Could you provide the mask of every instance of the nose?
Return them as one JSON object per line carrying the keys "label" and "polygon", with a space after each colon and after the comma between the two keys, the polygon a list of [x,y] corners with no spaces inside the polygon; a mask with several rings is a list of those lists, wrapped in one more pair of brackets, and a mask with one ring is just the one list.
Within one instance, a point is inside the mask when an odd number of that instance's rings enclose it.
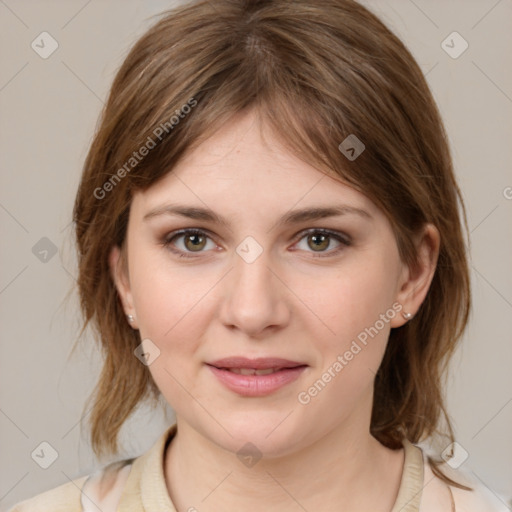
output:
{"label": "nose", "polygon": [[289,293],[283,279],[271,265],[268,254],[264,251],[255,261],[249,263],[237,254],[234,255],[234,267],[224,281],[223,300],[220,313],[220,319],[225,326],[232,329],[236,328],[251,337],[262,337],[266,331],[274,331],[287,325],[290,318]]}

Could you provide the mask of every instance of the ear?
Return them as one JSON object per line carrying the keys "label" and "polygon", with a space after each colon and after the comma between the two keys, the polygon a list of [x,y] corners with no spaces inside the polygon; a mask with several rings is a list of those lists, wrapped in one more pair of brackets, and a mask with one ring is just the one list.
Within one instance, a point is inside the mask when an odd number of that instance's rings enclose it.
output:
{"label": "ear", "polygon": [[[436,268],[439,253],[440,241],[440,237],[439,232],[433,224],[426,224],[421,232],[415,241],[417,257],[416,263],[411,267],[404,265],[396,301],[402,305],[401,313],[409,313],[415,316],[426,296],[430,287]],[[401,314],[391,320],[391,327],[399,327],[405,324],[408,320]]]}
{"label": "ear", "polygon": [[130,286],[127,266],[126,257],[122,249],[114,245],[109,254],[109,266],[111,275],[114,282],[124,310],[125,314],[133,316],[133,321],[129,322],[133,328],[137,328],[136,321],[136,317],[133,299]]}

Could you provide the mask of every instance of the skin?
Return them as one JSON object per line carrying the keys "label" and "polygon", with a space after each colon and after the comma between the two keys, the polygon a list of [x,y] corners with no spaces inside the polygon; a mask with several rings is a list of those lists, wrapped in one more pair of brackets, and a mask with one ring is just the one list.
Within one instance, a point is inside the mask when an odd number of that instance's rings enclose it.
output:
{"label": "skin", "polygon": [[[386,449],[369,433],[374,379],[384,353],[391,328],[398,328],[406,322],[401,313],[395,315],[319,394],[303,405],[297,395],[311,386],[348,349],[354,339],[396,303],[414,315],[424,300],[434,273],[440,240],[437,230],[428,224],[417,241],[419,264],[412,272],[400,259],[392,227],[383,212],[366,196],[298,159],[285,148],[254,111],[236,116],[210,138],[188,153],[172,171],[146,191],[136,193],[131,204],[126,247],[127,266],[122,265],[120,248],[111,249],[110,267],[126,313],[136,317],[131,325],[158,347],[160,354],[148,368],[158,387],[176,413],[178,432],[165,454],[165,478],[171,498],[178,511],[261,510],[262,502],[266,511],[328,510],[381,511],[393,509],[403,469],[404,452]],[[282,357],[309,365],[297,380],[266,397],[243,397],[225,388],[204,363],[232,355],[250,357]],[[292,209],[346,205],[366,211],[369,217],[353,213],[290,225],[277,225],[278,219]],[[227,219],[230,225],[164,214],[143,218],[149,211],[171,203],[210,208]],[[250,264],[236,253],[237,246],[249,235],[262,247],[262,253]],[[205,230],[206,238],[199,238],[199,250],[182,235],[165,247],[164,238],[183,227]],[[319,233],[300,234],[309,228],[334,230],[352,241],[348,247],[330,236],[319,249],[312,238]],[[262,460],[247,468],[235,454],[249,441],[262,453]],[[169,246],[193,256],[180,258]]]}

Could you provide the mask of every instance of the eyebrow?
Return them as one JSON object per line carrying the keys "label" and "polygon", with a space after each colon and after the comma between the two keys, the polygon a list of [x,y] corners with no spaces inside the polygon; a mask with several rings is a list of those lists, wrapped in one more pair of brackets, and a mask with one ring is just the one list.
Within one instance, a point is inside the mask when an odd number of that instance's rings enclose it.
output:
{"label": "eyebrow", "polygon": [[[295,210],[289,212],[282,216],[275,225],[280,226],[290,224],[296,224],[307,221],[311,221],[350,214],[354,214],[366,219],[372,219],[372,216],[365,210],[353,206],[345,205],[337,205],[326,207],[314,207]],[[152,218],[163,215],[175,215],[197,220],[208,221],[214,222],[224,226],[229,227],[229,221],[209,208],[195,207],[174,204],[174,205],[169,204],[154,208],[143,216],[143,220],[146,221]]]}

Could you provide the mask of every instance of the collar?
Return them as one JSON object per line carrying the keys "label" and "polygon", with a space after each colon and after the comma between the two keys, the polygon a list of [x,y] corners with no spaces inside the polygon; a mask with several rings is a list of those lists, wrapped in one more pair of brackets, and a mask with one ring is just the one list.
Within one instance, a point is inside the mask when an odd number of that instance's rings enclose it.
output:
{"label": "collar", "polygon": [[[118,512],[176,512],[167,490],[164,472],[164,459],[167,446],[176,434],[178,424],[174,424],[166,430],[148,452],[134,460],[130,473],[126,482],[119,506]],[[397,498],[391,512],[419,512],[424,479],[424,462],[422,449],[405,439],[403,443],[405,455],[403,472]]]}
{"label": "collar", "polygon": [[405,454],[404,465],[399,490],[395,504],[391,512],[418,512],[420,509],[420,505],[424,480],[424,465],[423,452],[419,447],[404,439],[402,442]]}

